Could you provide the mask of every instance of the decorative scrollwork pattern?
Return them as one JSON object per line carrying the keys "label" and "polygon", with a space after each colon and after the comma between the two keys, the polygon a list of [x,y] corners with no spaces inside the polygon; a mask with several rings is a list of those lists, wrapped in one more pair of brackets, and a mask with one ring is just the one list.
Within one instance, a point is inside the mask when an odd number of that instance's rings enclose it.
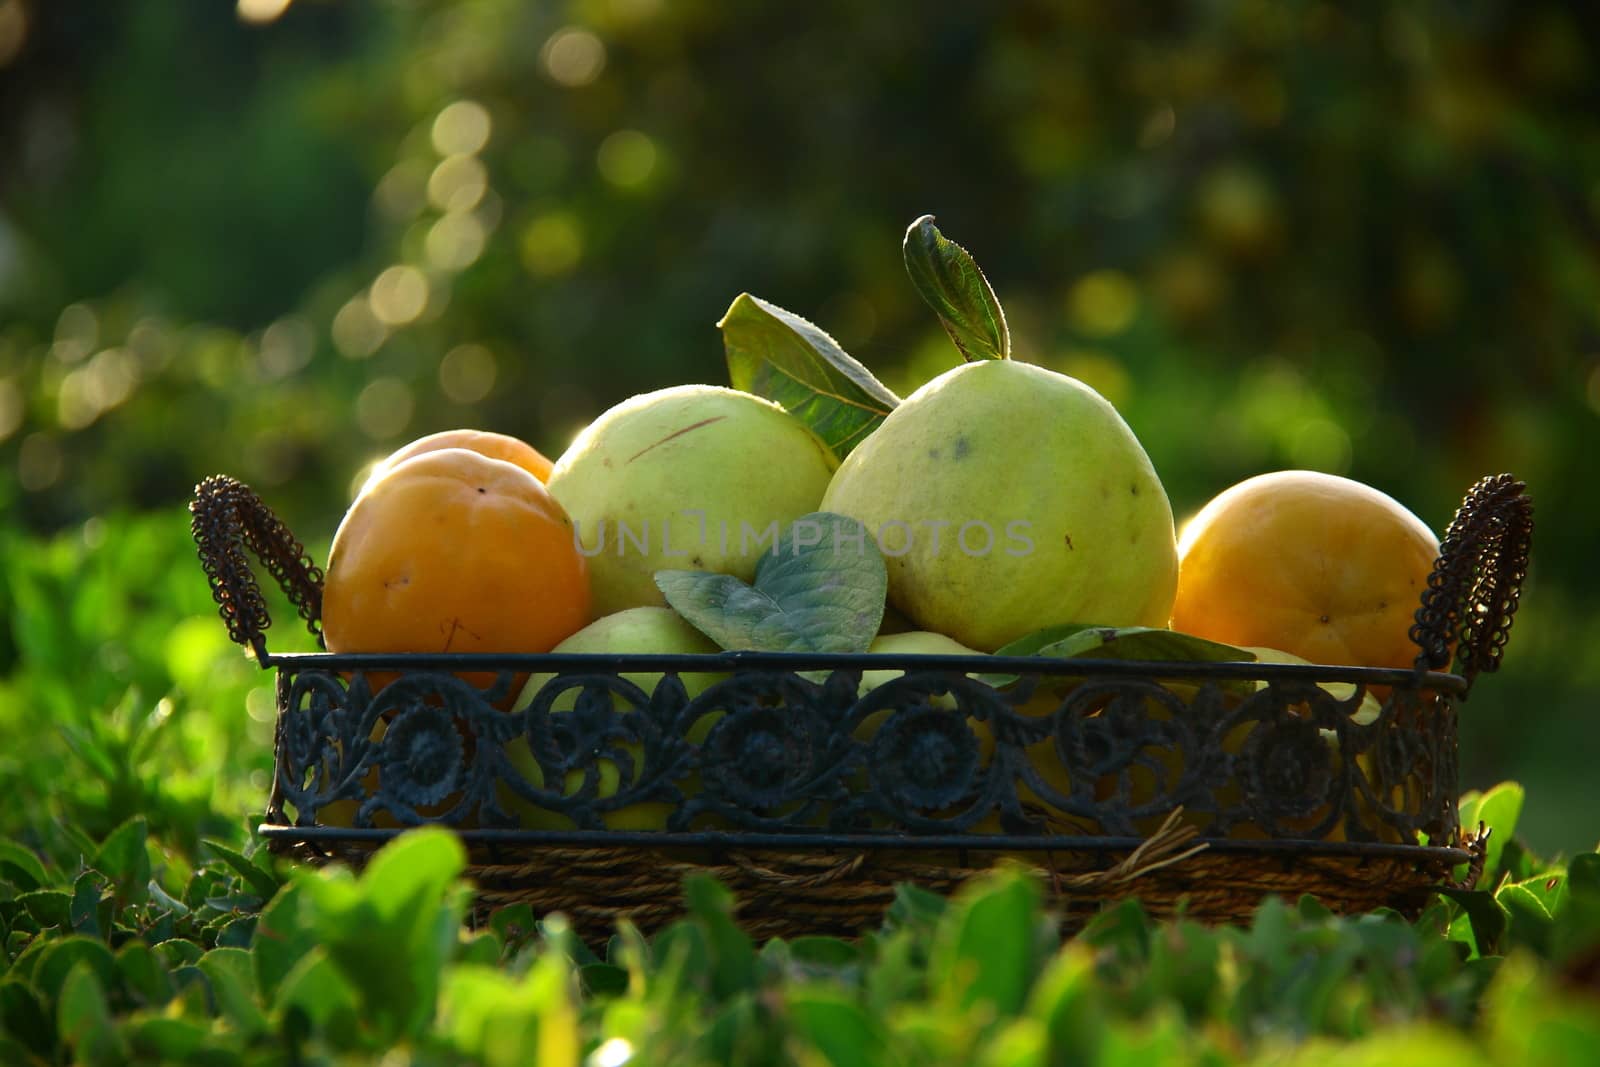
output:
{"label": "decorative scrollwork pattern", "polygon": [[1319,680],[1313,671],[1262,668],[1254,680],[1237,671],[1151,678],[1063,662],[1060,671],[996,687],[959,670],[919,668],[913,656],[894,680],[863,691],[860,670],[734,669],[691,699],[677,671],[668,670],[646,691],[624,667],[547,675],[516,711],[501,711],[520,664],[494,673],[423,670],[372,672],[322,667],[316,655],[280,662],[277,767],[268,821],[282,825],[406,826],[426,822],[486,828],[862,833],[1144,836],[1179,808],[1204,836],[1415,844],[1454,841],[1456,707],[1460,691],[1437,674],[1386,685],[1379,704],[1363,682]]}

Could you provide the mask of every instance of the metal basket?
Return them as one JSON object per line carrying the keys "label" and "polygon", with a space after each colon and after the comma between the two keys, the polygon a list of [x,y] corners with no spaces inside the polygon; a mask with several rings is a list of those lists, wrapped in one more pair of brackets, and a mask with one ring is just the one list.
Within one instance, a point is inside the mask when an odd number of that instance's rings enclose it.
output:
{"label": "metal basket", "polygon": [[[1420,910],[1436,887],[1475,880],[1482,840],[1463,836],[1457,821],[1457,712],[1480,672],[1498,668],[1527,566],[1533,511],[1522,483],[1500,474],[1474,485],[1454,517],[1416,614],[1414,670],[1251,663],[1170,663],[1028,657],[725,653],[714,655],[272,654],[264,641],[270,619],[246,553],[254,555],[319,637],[321,575],[295,538],[249,488],[222,475],[200,483],[191,509],[198,552],[231,637],[277,674],[276,768],[261,832],[274,850],[312,862],[361,862],[405,827],[434,822],[454,827],[468,848],[479,916],[510,903],[565,913],[586,936],[605,937],[625,918],[648,932],[680,915],[683,876],[707,871],[733,888],[752,935],[855,934],[878,925],[900,881],[944,892],[1007,857],[1040,870],[1069,930],[1108,901],[1138,896],[1152,913],[1224,922],[1246,918],[1267,894],[1314,895],[1336,911]],[[682,677],[691,671],[722,676],[691,698]],[[864,670],[904,672],[886,683],[863,688]],[[508,711],[529,676],[538,693]]]}

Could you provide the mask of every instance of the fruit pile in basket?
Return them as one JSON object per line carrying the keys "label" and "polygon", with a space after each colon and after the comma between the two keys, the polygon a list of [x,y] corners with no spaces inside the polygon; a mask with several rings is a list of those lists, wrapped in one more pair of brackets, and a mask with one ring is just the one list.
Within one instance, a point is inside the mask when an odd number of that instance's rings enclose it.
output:
{"label": "fruit pile in basket", "polygon": [[[747,294],[737,298],[721,323],[732,387],[688,384],[628,398],[595,419],[553,463],[520,439],[489,432],[454,430],[413,441],[380,464],[350,507],[333,541],[322,598],[322,631],[330,652],[701,653],[729,650],[1037,655],[1411,667],[1418,656],[1410,627],[1440,544],[1426,524],[1381,491],[1342,477],[1307,471],[1267,472],[1221,491],[1178,533],[1162,481],[1133,431],[1104,396],[1077,379],[1013,358],[1003,312],[976,264],[924,217],[907,230],[904,256],[912,279],[967,361],[900,399],[811,323]],[[533,677],[509,706],[528,707],[548,678]],[[685,676],[691,696],[714,679]]]}

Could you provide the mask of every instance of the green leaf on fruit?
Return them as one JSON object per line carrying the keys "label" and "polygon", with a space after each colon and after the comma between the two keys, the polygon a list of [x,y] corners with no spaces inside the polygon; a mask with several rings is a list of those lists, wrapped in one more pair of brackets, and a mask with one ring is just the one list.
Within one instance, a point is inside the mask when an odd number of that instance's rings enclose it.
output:
{"label": "green leaf on fruit", "polygon": [[945,238],[933,223],[932,215],[924,215],[908,226],[902,246],[906,268],[917,291],[932,308],[965,360],[1006,359],[1010,357],[1010,338],[1004,312],[991,286],[967,250]]}
{"label": "green leaf on fruit", "polygon": [[807,320],[745,292],[737,296],[720,322],[731,386],[776,402],[810,428],[841,459],[866,438],[899,402],[899,398],[860,363],[844,352],[831,336]]}
{"label": "green leaf on fruit", "polygon": [[694,571],[667,570],[656,572],[655,583],[675,610],[724,649],[791,652],[858,653],[867,650],[881,623],[887,596],[887,566],[871,537],[857,520],[832,513],[818,512],[800,517],[782,531],[772,547],[758,562],[752,586],[731,575]]}
{"label": "green leaf on fruit", "polygon": [[[1057,658],[1085,658],[1158,662],[1252,662],[1257,658],[1249,651],[1173,630],[1147,627],[1110,627],[1069,624],[1044,629],[1018,639],[996,650],[996,656],[1035,656]],[[1016,674],[992,674],[983,676],[983,681],[992,686],[1010,685],[1018,679]],[[1254,689],[1255,682],[1243,681],[1244,689]]]}

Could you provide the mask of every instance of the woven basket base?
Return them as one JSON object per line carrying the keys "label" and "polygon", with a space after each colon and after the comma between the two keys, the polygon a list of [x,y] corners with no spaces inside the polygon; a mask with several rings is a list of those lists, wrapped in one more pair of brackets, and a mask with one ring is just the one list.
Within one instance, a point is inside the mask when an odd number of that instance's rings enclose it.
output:
{"label": "woven basket base", "polygon": [[[587,942],[598,944],[614,933],[618,922],[626,918],[648,935],[683,916],[682,881],[691,874],[711,874],[736,894],[739,924],[756,940],[813,934],[854,937],[879,927],[900,883],[912,883],[946,896],[1001,861],[978,850],[709,850],[683,847],[559,847],[517,848],[476,846],[465,874],[476,886],[474,920],[481,923],[497,908],[527,903],[536,915],[560,911]],[[1269,895],[1294,900],[1309,893],[1337,914],[1355,914],[1386,906],[1414,918],[1452,874],[1450,862],[1406,857],[1196,850],[1191,847],[1179,854],[1153,858],[1121,853],[1052,852],[1010,856],[1033,868],[1045,886],[1048,906],[1062,918],[1063,934],[1073,933],[1105,905],[1136,897],[1153,918],[1184,917],[1209,924],[1244,923]],[[313,863],[344,862],[359,868],[372,851],[361,844],[311,845],[273,841],[274,849]]]}

